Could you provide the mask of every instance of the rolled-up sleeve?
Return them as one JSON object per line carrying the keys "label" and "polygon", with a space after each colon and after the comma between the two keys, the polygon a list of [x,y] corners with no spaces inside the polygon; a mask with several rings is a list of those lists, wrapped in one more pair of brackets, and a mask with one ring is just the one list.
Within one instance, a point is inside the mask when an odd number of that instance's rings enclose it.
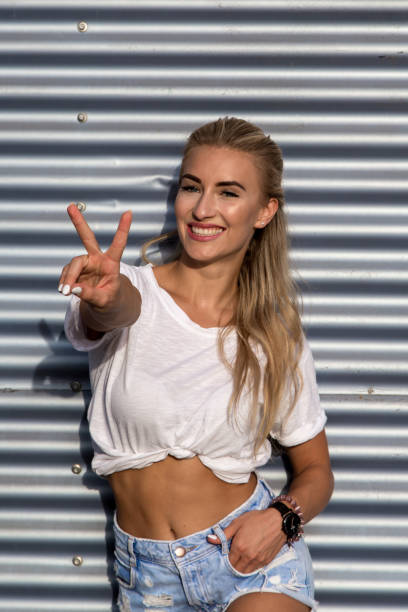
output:
{"label": "rolled-up sleeve", "polygon": [[290,401],[289,395],[283,399],[277,420],[271,434],[282,446],[290,447],[307,441],[311,439],[321,431],[322,431],[327,421],[327,416],[321,405],[317,386],[315,368],[312,353],[309,344],[304,337],[302,354],[299,363],[299,368],[303,382],[302,387],[295,404],[291,410],[289,410]]}
{"label": "rolled-up sleeve", "polygon": [[81,299],[74,295],[71,294],[65,317],[64,326],[65,335],[74,348],[79,351],[89,351],[99,347],[107,341],[112,335],[116,333],[116,330],[105,332],[103,336],[95,340],[90,340],[86,335],[86,331],[84,327],[80,313],[80,305]]}
{"label": "rolled-up sleeve", "polygon": [[[119,331],[115,329],[104,333],[103,336],[95,340],[91,340],[87,338],[80,313],[80,298],[71,293],[65,317],[64,326],[65,335],[74,348],[79,351],[89,351],[99,347],[110,339],[114,335]],[[128,277],[134,286],[138,286],[135,267],[121,262],[120,265],[120,273]]]}

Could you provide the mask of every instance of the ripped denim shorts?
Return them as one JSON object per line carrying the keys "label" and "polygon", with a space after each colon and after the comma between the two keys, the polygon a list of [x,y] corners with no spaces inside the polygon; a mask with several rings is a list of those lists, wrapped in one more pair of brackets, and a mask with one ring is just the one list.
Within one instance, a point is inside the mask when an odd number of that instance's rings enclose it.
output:
{"label": "ripped denim shorts", "polygon": [[[223,612],[236,599],[248,593],[265,592],[285,594],[305,604],[315,611],[317,603],[314,599],[313,570],[310,555],[303,538],[290,547],[286,543],[270,563],[248,574],[241,573],[232,566],[228,556],[231,540],[226,539],[223,530],[234,518],[247,511],[267,508],[274,496],[267,483],[257,473],[258,483],[252,495],[241,505],[209,528],[175,540],[154,540],[135,537],[123,531],[118,525],[115,511],[114,518],[115,553],[114,569],[119,587],[118,607],[121,612],[181,612],[194,610],[202,612]],[[214,532],[221,540],[221,545],[210,544],[205,537]]]}

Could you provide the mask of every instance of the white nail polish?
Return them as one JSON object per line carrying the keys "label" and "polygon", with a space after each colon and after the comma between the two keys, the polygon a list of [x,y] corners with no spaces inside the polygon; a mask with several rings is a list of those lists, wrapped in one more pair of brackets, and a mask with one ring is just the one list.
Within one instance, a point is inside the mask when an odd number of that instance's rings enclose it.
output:
{"label": "white nail polish", "polygon": [[212,541],[216,541],[217,540],[217,536],[215,535],[208,535],[207,538]]}
{"label": "white nail polish", "polygon": [[64,296],[65,294],[65,296],[69,294],[70,290],[70,286],[71,285],[67,284],[63,287],[62,292]]}
{"label": "white nail polish", "polygon": [[80,295],[82,292],[82,288],[80,287],[76,287],[72,289],[71,293],[75,294],[76,295]]}
{"label": "white nail polish", "polygon": [[61,292],[63,288],[63,283],[61,283],[58,288],[58,291]]}

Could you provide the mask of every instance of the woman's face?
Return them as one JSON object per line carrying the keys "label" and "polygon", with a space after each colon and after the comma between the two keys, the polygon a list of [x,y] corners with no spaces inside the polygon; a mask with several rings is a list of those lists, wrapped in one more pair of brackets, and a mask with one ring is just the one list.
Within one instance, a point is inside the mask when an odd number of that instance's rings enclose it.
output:
{"label": "woman's face", "polygon": [[204,263],[224,258],[243,258],[255,229],[265,227],[276,212],[279,203],[274,197],[267,201],[261,190],[259,171],[254,164],[251,154],[229,148],[204,145],[193,148],[185,160],[175,204],[175,211],[179,236],[185,252],[193,259]]}

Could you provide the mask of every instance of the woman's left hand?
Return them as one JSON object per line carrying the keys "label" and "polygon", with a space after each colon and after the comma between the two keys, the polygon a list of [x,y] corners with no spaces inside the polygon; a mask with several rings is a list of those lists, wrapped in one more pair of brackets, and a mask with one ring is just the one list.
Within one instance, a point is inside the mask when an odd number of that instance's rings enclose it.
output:
{"label": "woman's left hand", "polygon": [[[229,555],[229,561],[236,570],[242,573],[250,573],[270,563],[286,542],[286,537],[282,530],[282,518],[279,512],[271,507],[264,510],[253,510],[242,514],[233,520],[224,530],[227,540],[232,539]],[[212,537],[207,541],[213,544],[221,544],[219,539],[214,533],[214,540]]]}

